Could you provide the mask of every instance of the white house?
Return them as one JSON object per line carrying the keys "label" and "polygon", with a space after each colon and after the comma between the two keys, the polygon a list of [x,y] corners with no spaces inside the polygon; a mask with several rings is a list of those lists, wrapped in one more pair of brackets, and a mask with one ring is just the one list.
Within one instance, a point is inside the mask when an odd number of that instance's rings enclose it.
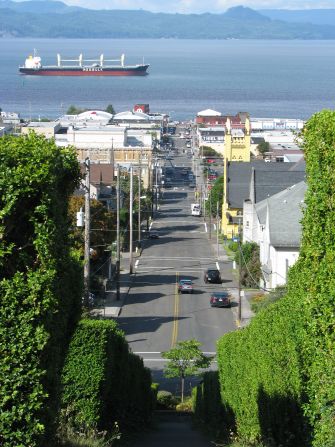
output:
{"label": "white house", "polygon": [[302,212],[304,204],[304,198],[307,187],[305,182],[303,181],[255,204],[250,200],[244,201],[243,214],[243,242],[254,242],[258,244],[260,248],[260,259],[263,275],[262,285],[267,289],[271,289],[286,283],[288,270],[298,259],[300,249]]}

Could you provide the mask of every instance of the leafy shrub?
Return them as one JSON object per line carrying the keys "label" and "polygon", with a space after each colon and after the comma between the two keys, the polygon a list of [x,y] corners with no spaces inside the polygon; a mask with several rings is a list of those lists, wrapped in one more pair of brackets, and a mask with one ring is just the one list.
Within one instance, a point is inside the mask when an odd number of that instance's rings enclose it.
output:
{"label": "leafy shrub", "polygon": [[248,287],[257,287],[259,283],[261,276],[261,270],[260,259],[259,246],[255,243],[246,242],[240,245],[235,255],[235,262],[239,265],[241,256],[241,285]]}
{"label": "leafy shrub", "polygon": [[228,440],[230,431],[234,425],[232,413],[228,408],[223,405],[221,401],[218,371],[211,371],[204,373],[202,382],[192,390],[192,405],[196,420],[200,422],[206,429],[210,433],[223,440]]}
{"label": "leafy shrub", "polygon": [[178,401],[171,392],[163,390],[159,390],[157,394],[157,408],[160,409],[175,409],[176,405],[177,405]]}
{"label": "leafy shrub", "polygon": [[228,249],[233,252],[236,253],[238,252],[239,243],[234,241],[230,241],[228,244]]}
{"label": "leafy shrub", "polygon": [[0,337],[1,341],[0,356],[0,443],[2,447],[46,445],[52,436],[57,418],[60,387],[59,377],[69,339],[80,313],[81,305],[82,268],[72,257],[69,236],[68,200],[79,181],[80,173],[75,150],[56,147],[53,141],[32,134],[22,137],[5,137],[0,139],[0,207],[1,211],[0,226],[1,237],[0,242]]}
{"label": "leafy shrub", "polygon": [[130,352],[122,332],[114,321],[104,320],[81,320],[72,339],[62,376],[63,389],[62,402],[62,415],[61,422],[62,426],[73,432],[86,432],[92,430],[105,431],[109,434],[113,432],[115,422],[119,423],[121,432],[141,427],[149,422],[154,404],[153,394],[151,390],[151,378],[150,371],[143,367],[143,360]]}
{"label": "leafy shrub", "polygon": [[335,159],[334,155],[335,135],[335,111],[324,111],[313,116],[305,126],[301,136],[305,155],[308,182],[302,226],[303,232],[299,259],[289,272],[287,294],[272,305],[261,311],[243,331],[228,334],[221,338],[218,344],[218,362],[222,403],[230,407],[235,417],[238,438],[246,442],[254,443],[263,441],[266,445],[317,447],[331,447],[335,445],[335,426],[334,422],[335,406],[335,360],[334,301],[335,279],[334,271],[335,243],[334,233],[335,219],[333,205],[335,194]]}
{"label": "leafy shrub", "polygon": [[192,402],[192,397],[190,396],[186,398],[185,397],[184,402],[181,402],[176,405],[176,411],[181,412],[191,412],[192,410],[193,405]]}
{"label": "leafy shrub", "polygon": [[251,300],[251,307],[252,311],[256,313],[265,308],[271,304],[275,302],[281,298],[287,293],[287,289],[286,286],[280,286],[275,289],[271,291],[268,293],[261,293],[253,296]]}

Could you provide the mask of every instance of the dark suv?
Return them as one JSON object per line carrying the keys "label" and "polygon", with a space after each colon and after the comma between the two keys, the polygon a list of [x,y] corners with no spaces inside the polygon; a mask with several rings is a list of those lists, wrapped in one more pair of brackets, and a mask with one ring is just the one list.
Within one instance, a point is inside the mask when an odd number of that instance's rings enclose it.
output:
{"label": "dark suv", "polygon": [[216,269],[207,269],[204,274],[204,282],[207,283],[214,283],[221,284],[222,282],[220,274],[220,271]]}

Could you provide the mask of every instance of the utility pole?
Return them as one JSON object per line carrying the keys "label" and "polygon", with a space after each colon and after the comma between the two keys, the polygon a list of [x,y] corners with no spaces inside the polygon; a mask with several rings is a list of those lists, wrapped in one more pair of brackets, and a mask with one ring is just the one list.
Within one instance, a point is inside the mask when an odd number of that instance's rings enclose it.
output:
{"label": "utility pole", "polygon": [[117,243],[116,264],[116,299],[120,301],[120,167],[121,166],[117,165]]}
{"label": "utility pole", "polygon": [[140,249],[141,237],[141,169],[141,163],[140,163],[138,175],[138,239],[139,247]]}
{"label": "utility pole", "polygon": [[242,266],[241,239],[240,221],[239,219],[238,236],[238,240],[239,258],[239,262],[238,281],[238,319],[239,325],[241,324],[242,316],[242,304],[241,299],[242,301],[241,284],[241,270]]}
{"label": "utility pole", "polygon": [[129,256],[130,254],[129,263],[129,273],[132,274],[133,272],[133,166],[131,163],[130,170],[130,220],[129,224],[130,228],[129,247]]}
{"label": "utility pole", "polygon": [[85,216],[84,239],[84,292],[85,290],[84,301],[86,308],[89,304],[90,282],[90,159],[87,157],[85,160]]}
{"label": "utility pole", "polygon": [[151,218],[155,217],[154,216],[154,199],[155,201],[154,192],[154,175],[153,168],[154,170],[154,165],[152,165],[150,166],[150,170],[151,188]]}
{"label": "utility pole", "polygon": [[209,209],[210,207],[209,216],[209,239],[213,238],[212,237],[212,227],[211,229],[212,225],[212,205],[211,190],[209,193]]}
{"label": "utility pole", "polygon": [[156,192],[155,197],[155,209],[157,212],[158,206],[158,166],[157,161],[156,159],[155,166],[155,188]]}
{"label": "utility pole", "polygon": [[216,230],[217,248],[217,258],[219,261],[219,203],[217,200],[216,219]]}

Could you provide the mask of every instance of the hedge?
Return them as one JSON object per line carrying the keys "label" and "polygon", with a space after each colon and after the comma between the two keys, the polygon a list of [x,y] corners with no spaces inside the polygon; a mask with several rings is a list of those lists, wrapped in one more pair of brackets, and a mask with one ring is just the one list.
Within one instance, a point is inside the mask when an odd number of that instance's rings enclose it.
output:
{"label": "hedge", "polygon": [[26,137],[4,137],[0,139],[0,350],[0,446],[11,447],[46,445],[55,428],[59,401],[60,373],[71,332],[80,314],[81,300],[81,269],[71,256],[67,206],[69,197],[79,182],[80,172],[74,149],[56,147],[53,141],[31,134]]}
{"label": "hedge", "polygon": [[119,330],[117,325],[114,321],[104,320],[82,320],[79,324],[72,339],[62,375],[63,388],[61,425],[77,432],[85,432],[93,430],[112,432],[115,421],[119,424],[121,432],[135,430],[141,428],[149,423],[153,409],[154,403],[153,397],[154,393],[151,389],[151,375],[149,370],[144,367],[142,359],[130,352],[122,331]]}
{"label": "hedge", "polygon": [[220,396],[220,387],[218,373],[217,371],[209,371],[203,374],[203,379],[200,384],[193,388],[192,393],[192,407],[196,420],[207,429],[206,430],[217,438],[223,438],[226,442],[229,438],[229,433],[234,424],[233,415],[229,408],[223,405]]}
{"label": "hedge", "polygon": [[296,341],[297,322],[287,317],[294,313],[289,299],[285,298],[281,301],[271,306],[257,315],[246,330],[229,334],[221,339],[218,343],[218,357],[222,403],[233,410],[237,433],[241,438],[251,442],[271,439],[276,445],[291,446],[307,446],[308,438],[305,419],[302,413],[302,380],[300,364],[300,355]]}
{"label": "hedge", "polygon": [[218,343],[218,362],[222,403],[232,408],[236,421],[236,429],[239,437],[251,442],[260,440],[272,445],[314,447],[333,447],[335,443],[335,279],[334,271],[335,253],[335,112],[326,110],[315,115],[307,122],[301,135],[305,156],[308,188],[305,199],[305,207],[302,222],[303,232],[299,259],[289,273],[287,294],[279,301],[261,310],[246,329],[223,336]]}

